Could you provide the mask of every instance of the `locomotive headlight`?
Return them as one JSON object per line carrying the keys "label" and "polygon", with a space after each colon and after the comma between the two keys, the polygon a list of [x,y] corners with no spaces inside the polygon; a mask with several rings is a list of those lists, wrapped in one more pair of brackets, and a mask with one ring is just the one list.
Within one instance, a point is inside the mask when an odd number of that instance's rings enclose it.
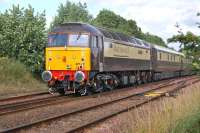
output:
{"label": "locomotive headlight", "polygon": [[50,81],[52,78],[52,73],[49,71],[44,71],[42,74],[42,79],[46,82]]}
{"label": "locomotive headlight", "polygon": [[75,74],[74,78],[75,80],[76,81],[80,83],[80,82],[84,81],[85,77],[85,74],[81,71],[77,71]]}

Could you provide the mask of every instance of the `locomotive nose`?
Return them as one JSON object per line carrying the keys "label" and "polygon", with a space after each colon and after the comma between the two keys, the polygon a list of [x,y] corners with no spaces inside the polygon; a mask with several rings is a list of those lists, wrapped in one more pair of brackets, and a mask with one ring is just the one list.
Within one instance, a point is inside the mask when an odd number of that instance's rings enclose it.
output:
{"label": "locomotive nose", "polygon": [[42,74],[42,79],[46,82],[50,81],[52,78],[52,73],[49,71],[44,71]]}

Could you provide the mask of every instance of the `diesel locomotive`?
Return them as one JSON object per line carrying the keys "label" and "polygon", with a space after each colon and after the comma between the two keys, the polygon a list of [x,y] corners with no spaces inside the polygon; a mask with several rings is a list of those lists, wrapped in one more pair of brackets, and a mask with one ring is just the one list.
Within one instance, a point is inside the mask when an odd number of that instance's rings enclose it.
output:
{"label": "diesel locomotive", "polygon": [[108,29],[93,26],[88,24],[80,23],[67,23],[56,26],[48,35],[48,44],[45,50],[45,70],[42,74],[42,79],[48,83],[50,93],[57,92],[61,94],[77,93],[78,94],[83,95],[110,90],[112,90],[120,86],[134,85],[172,77],[190,74],[192,68],[191,64],[193,59],[185,57],[182,53],[166,48],[149,43],[131,36],[126,35],[122,33],[112,31]]}

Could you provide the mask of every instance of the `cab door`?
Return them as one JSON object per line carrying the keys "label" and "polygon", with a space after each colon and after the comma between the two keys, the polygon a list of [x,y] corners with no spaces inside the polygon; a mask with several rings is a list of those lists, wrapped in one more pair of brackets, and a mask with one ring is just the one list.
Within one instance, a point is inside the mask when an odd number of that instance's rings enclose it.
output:
{"label": "cab door", "polygon": [[92,64],[91,62],[92,66],[92,70],[99,70],[103,68],[100,68],[104,66],[102,66],[103,64],[103,37],[99,36],[92,36],[91,39],[91,58]]}
{"label": "cab door", "polygon": [[104,54],[103,56],[104,52],[104,45],[103,41],[104,43],[103,38],[101,35],[99,38],[98,36],[98,44],[99,58],[99,71],[102,72],[103,70],[103,64]]}

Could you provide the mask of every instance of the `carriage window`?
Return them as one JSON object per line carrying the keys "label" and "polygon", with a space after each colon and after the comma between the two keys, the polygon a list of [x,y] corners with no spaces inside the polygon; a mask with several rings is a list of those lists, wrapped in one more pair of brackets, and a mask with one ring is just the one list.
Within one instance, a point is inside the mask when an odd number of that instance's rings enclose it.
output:
{"label": "carriage window", "polygon": [[168,62],[169,60],[169,53],[168,55]]}
{"label": "carriage window", "polygon": [[88,35],[82,34],[69,34],[69,46],[88,46],[89,39]]}
{"label": "carriage window", "polygon": [[138,50],[138,54],[142,54],[142,51],[140,50]]}

